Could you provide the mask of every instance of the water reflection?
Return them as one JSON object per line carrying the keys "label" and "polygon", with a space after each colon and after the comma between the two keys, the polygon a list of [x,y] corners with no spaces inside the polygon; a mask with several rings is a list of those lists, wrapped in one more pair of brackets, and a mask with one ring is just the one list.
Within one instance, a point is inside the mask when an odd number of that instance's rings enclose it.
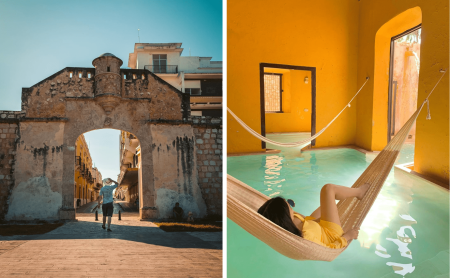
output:
{"label": "water reflection", "polygon": [[273,191],[275,188],[275,191],[270,193],[269,196],[273,196],[277,195],[281,193],[279,189],[282,187],[282,183],[286,180],[281,176],[281,172],[283,161],[283,157],[276,155],[270,156],[265,156],[265,163],[264,167],[266,168],[265,171],[264,184],[266,188],[265,191]]}
{"label": "water reflection", "polygon": [[398,177],[394,181],[394,171],[391,172],[385,184],[367,217],[361,228],[364,233],[367,234],[367,238],[361,241],[363,246],[369,248],[372,243],[376,243],[375,254],[381,258],[390,259],[386,263],[387,266],[391,266],[395,273],[403,276],[414,271],[416,267],[411,263],[404,263],[402,257],[412,261],[413,255],[408,245],[414,243],[412,238],[416,238],[416,233],[413,227],[417,222],[409,213],[409,207],[413,201],[412,197],[413,193],[411,189],[413,185],[412,179]]}

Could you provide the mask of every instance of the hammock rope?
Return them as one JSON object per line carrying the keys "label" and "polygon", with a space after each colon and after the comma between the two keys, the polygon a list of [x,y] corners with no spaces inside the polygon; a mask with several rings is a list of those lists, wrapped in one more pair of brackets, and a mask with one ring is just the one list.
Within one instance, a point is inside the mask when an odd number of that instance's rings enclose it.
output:
{"label": "hammock rope", "polygon": [[277,146],[286,147],[297,147],[301,146],[302,148],[308,145],[315,139],[323,133],[347,108],[351,107],[351,103],[363,88],[369,80],[369,77],[366,77],[366,81],[364,83],[357,92],[352,98],[345,106],[326,126],[314,135],[307,139],[302,140],[297,142],[285,143],[275,141],[263,136],[251,128],[244,122],[238,117],[227,107],[228,112],[232,115],[239,124],[251,134],[257,138],[263,141]]}
{"label": "hammock rope", "polygon": [[[311,260],[332,261],[348,247],[337,249],[328,248],[302,238],[289,232],[257,213],[258,208],[266,201],[270,198],[231,176],[227,174],[227,217],[251,234],[262,241],[281,254],[290,258],[298,260]],[[365,196],[360,201],[356,198],[349,198],[338,202],[337,205],[342,228],[346,232],[355,227],[359,227],[368,213],[392,168],[404,142],[422,109],[430,96],[445,74],[447,70],[445,71],[431,92],[416,111],[361,175],[352,186],[352,188],[357,188],[366,183],[371,184]]]}

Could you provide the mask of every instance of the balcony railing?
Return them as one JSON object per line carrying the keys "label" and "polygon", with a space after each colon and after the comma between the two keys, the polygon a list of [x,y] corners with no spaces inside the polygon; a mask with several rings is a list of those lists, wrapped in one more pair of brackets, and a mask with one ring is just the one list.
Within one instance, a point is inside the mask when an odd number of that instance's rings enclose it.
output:
{"label": "balcony railing", "polygon": [[163,73],[174,74],[178,73],[178,66],[176,65],[147,65],[143,67],[145,68],[144,69],[151,71],[149,72],[158,73]]}

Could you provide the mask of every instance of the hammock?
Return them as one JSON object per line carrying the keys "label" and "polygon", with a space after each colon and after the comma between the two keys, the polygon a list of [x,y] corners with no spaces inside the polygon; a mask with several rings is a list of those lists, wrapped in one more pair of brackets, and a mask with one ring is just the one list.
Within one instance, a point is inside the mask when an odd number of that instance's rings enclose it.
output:
{"label": "hammock", "polygon": [[366,81],[364,83],[361,87],[349,102],[326,126],[310,138],[301,141],[289,143],[283,143],[275,141],[263,136],[251,128],[246,124],[238,117],[227,107],[228,112],[230,113],[241,126],[254,136],[263,141],[271,144],[283,147],[297,147],[301,146],[302,148],[308,145],[315,139],[323,133],[337,118],[343,113],[346,108],[350,107],[353,100],[359,93],[368,81],[370,77],[366,77]]}
{"label": "hammock", "polygon": [[[270,198],[231,176],[227,174],[227,217],[251,234],[262,241],[281,254],[295,260],[311,260],[332,261],[348,247],[337,249],[328,248],[302,238],[289,232],[257,213],[257,211],[262,204]],[[348,198],[337,203],[339,215],[342,227],[345,232],[355,227],[359,227],[369,211],[389,173],[411,128],[416,120],[423,107],[428,101],[429,97],[447,71],[445,71],[433,89],[421,105],[401,129],[378,155],[353,185],[352,188],[357,188],[366,182],[371,185],[366,194],[361,200],[354,198]],[[427,118],[429,118],[429,108]]]}

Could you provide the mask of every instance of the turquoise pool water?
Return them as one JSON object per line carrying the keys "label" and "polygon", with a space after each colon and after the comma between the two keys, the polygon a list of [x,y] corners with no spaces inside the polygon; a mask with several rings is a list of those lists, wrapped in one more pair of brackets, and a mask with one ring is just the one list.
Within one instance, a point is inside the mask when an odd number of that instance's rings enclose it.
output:
{"label": "turquoise pool water", "polygon": [[[227,277],[409,277],[449,277],[449,192],[429,183],[396,175],[392,171],[361,228],[359,239],[355,241],[334,262],[296,261],[282,256],[249,234],[229,219],[227,223]],[[227,172],[231,175],[269,196],[281,196],[296,200],[296,211],[308,215],[319,206],[319,191],[324,184],[329,183],[351,186],[370,163],[371,158],[353,149],[320,150],[301,153],[298,148],[279,148],[283,151],[279,154],[232,157],[227,158]],[[396,165],[413,161],[414,145],[408,144],[404,146]],[[286,135],[271,135],[270,138],[282,142],[297,141],[309,135],[290,134]],[[268,148],[278,148],[268,145]]]}

